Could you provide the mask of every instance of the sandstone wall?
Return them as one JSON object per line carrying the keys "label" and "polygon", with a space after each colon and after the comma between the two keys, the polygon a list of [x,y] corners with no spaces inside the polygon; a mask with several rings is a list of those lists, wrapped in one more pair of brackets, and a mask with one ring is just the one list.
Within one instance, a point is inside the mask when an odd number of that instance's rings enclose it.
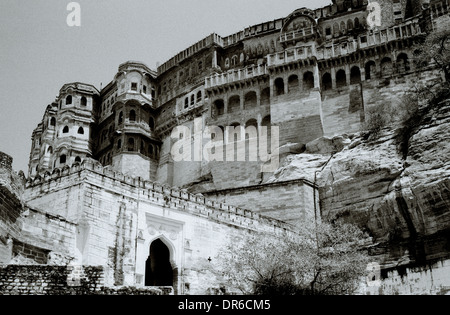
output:
{"label": "sandstone wall", "polygon": [[86,266],[82,267],[76,266],[51,266],[45,265],[37,266],[10,265],[0,267],[0,295],[166,295],[171,293],[171,289],[167,288],[147,288],[125,287],[104,287],[104,268],[95,266]]}
{"label": "sandstone wall", "polygon": [[320,174],[319,179],[321,208],[324,215],[343,217],[358,223],[368,229],[380,245],[373,251],[385,268],[400,265],[419,266],[435,259],[444,259],[448,257],[448,237],[450,230],[450,201],[449,160],[450,148],[448,143],[450,127],[449,104],[445,103],[437,110],[433,110],[422,119],[420,126],[414,129],[408,142],[406,160],[400,147],[399,138],[386,130],[383,136],[373,141],[368,141],[358,138],[346,149],[335,155]]}
{"label": "sandstone wall", "polygon": [[[294,180],[296,181],[280,182],[255,186],[249,186],[230,189],[207,192],[203,193],[207,198],[256,212],[266,216],[271,217],[296,226],[300,226],[303,221],[314,218],[314,192],[311,184],[302,180]],[[318,203],[318,193],[315,201]]]}
{"label": "sandstone wall", "polygon": [[[206,199],[180,190],[168,188],[152,182],[126,176],[87,162],[67,170],[59,177],[40,178],[28,183],[24,197],[38,210],[45,212],[48,202],[62,197],[62,191],[71,191],[74,196],[72,207],[77,220],[66,222],[63,215],[59,218],[62,224],[74,224],[72,229],[59,235],[71,241],[67,246],[75,261],[85,265],[103,266],[110,271],[105,277],[105,282],[109,285],[134,285],[143,286],[146,272],[146,264],[152,242],[160,238],[170,251],[170,259],[175,277],[174,289],[175,293],[205,294],[211,287],[216,289],[221,277],[215,265],[218,254],[232,239],[241,240],[247,232],[259,231],[268,233],[268,237],[274,233],[282,233],[291,226],[277,220],[265,217],[260,214]],[[62,202],[66,205],[71,196],[66,196]],[[61,232],[65,229],[61,223]]]}

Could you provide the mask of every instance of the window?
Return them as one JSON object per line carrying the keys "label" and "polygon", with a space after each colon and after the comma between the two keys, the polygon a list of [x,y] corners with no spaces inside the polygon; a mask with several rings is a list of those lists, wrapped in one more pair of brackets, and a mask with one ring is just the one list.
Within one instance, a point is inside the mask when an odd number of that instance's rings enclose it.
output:
{"label": "window", "polygon": [[66,125],[63,129],[63,134],[69,133],[69,127],[67,126]]}
{"label": "window", "polygon": [[284,80],[282,78],[278,78],[274,81],[275,95],[280,95],[284,94]]}
{"label": "window", "polygon": [[347,85],[346,76],[346,72],[342,69],[338,71],[336,75],[336,86],[339,88]]}
{"label": "window", "polygon": [[149,126],[151,131],[153,131],[155,126],[155,123],[153,117],[150,117],[149,120]]}
{"label": "window", "polygon": [[136,112],[133,110],[131,110],[129,114],[129,118],[130,122],[135,122],[136,120]]}
{"label": "window", "polygon": [[220,99],[214,102],[214,109],[213,116],[215,115],[219,116],[224,114],[224,101]]}
{"label": "window", "polygon": [[202,91],[199,91],[197,94],[197,102],[200,102],[202,99]]}
{"label": "window", "polygon": [[81,106],[87,106],[87,101],[86,97],[83,96],[81,99],[81,103],[80,101]]}
{"label": "window", "polygon": [[189,98],[187,98],[189,97],[185,98],[185,102],[184,107],[185,109],[188,108],[189,104]]}
{"label": "window", "polygon": [[79,127],[78,131],[78,135],[79,134],[83,135],[84,134],[84,130],[83,127]]}
{"label": "window", "polygon": [[52,154],[53,153],[53,149],[50,145],[47,150],[48,155],[49,154]]}
{"label": "window", "polygon": [[361,72],[359,67],[355,66],[351,68],[350,77],[350,84],[356,84],[361,82]]}
{"label": "window", "polygon": [[129,138],[128,141],[128,151],[134,151],[134,138]]}
{"label": "window", "polygon": [[131,90],[133,91],[137,91],[137,83],[131,83]]}
{"label": "window", "polygon": [[143,93],[146,94],[147,94],[147,87],[145,84],[143,87]]}
{"label": "window", "polygon": [[60,158],[60,164],[65,164],[66,162],[66,158],[67,160],[66,155],[61,155]]}
{"label": "window", "polygon": [[322,86],[323,90],[328,90],[332,89],[332,77],[330,73],[325,73],[322,78]]}
{"label": "window", "polygon": [[78,155],[75,159],[76,164],[77,163],[81,163],[81,159]]}
{"label": "window", "polygon": [[122,124],[123,122],[123,112],[121,112],[119,113],[118,124]]}
{"label": "window", "polygon": [[66,97],[66,105],[68,105],[72,104],[72,96],[70,95]]}
{"label": "window", "polygon": [[331,29],[331,27],[327,27],[325,30],[325,34],[328,36],[330,36],[332,32]]}
{"label": "window", "polygon": [[191,95],[191,103],[189,104],[194,105],[195,103],[195,95]]}
{"label": "window", "polygon": [[140,149],[140,153],[145,154],[145,146],[143,141],[141,141]]}
{"label": "window", "polygon": [[120,138],[117,143],[117,148],[118,150],[121,149],[122,145],[122,142]]}
{"label": "window", "polygon": [[50,126],[54,127],[55,125],[56,127],[56,121],[55,117],[52,117],[50,120]]}

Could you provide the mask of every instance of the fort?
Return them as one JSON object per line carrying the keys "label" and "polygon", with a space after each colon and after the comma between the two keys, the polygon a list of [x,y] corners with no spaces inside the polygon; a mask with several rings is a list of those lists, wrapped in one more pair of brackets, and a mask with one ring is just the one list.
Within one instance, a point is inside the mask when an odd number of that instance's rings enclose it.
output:
{"label": "fort", "polygon": [[[118,66],[117,75],[101,90],[90,84],[78,82],[64,84],[55,100],[46,107],[42,120],[33,132],[28,174],[22,177],[11,170],[11,157],[0,153],[0,263],[7,265],[40,265],[47,266],[72,264],[86,266],[95,283],[85,289],[98,292],[100,285],[162,288],[157,294],[164,294],[170,286],[173,294],[191,294],[224,293],[223,279],[214,269],[215,257],[227,242],[241,242],[248,233],[263,232],[269,236],[294,231],[301,221],[312,220],[323,214],[320,186],[307,176],[281,181],[274,180],[275,169],[267,173],[267,160],[252,159],[259,146],[251,145],[253,136],[234,127],[254,128],[257,137],[268,139],[270,156],[279,159],[280,165],[289,155],[304,152],[309,143],[323,137],[331,138],[360,132],[364,126],[368,110],[385,103],[396,104],[415,82],[441,81],[441,73],[432,65],[420,69],[416,63],[417,48],[425,36],[448,18],[449,1],[401,0],[394,1],[334,0],[329,6],[313,10],[300,8],[284,18],[262,23],[225,37],[213,33],[177,54],[154,70],[141,62],[128,61]],[[195,148],[217,141],[243,150],[245,159],[228,159],[224,150],[222,159],[195,159],[196,150],[183,150],[183,159],[175,159],[171,151],[180,139]],[[0,292],[45,293],[45,289],[12,284],[18,270],[0,278]],[[379,19],[373,26],[368,18],[375,2],[379,5]],[[203,137],[203,131],[209,126],[219,127],[208,140]],[[277,139],[271,140],[273,127],[278,127]],[[191,132],[178,133],[176,126]]]}

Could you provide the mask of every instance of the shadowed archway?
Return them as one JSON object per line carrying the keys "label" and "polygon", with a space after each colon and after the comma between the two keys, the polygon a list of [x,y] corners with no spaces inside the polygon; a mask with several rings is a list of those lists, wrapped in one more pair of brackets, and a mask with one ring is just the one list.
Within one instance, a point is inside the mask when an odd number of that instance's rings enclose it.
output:
{"label": "shadowed archway", "polygon": [[172,268],[170,261],[170,253],[169,248],[160,240],[162,239],[157,239],[151,243],[150,248],[150,255],[146,261],[145,282],[145,286],[174,286],[174,271]]}

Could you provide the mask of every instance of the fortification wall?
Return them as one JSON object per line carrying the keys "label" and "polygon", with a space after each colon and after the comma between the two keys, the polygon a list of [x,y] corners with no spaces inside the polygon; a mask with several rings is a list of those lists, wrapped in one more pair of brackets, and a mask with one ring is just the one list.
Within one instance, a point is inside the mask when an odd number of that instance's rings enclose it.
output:
{"label": "fortification wall", "polygon": [[[242,240],[246,233],[257,231],[268,233],[268,237],[274,234],[282,234],[293,226],[254,212],[206,199],[202,196],[192,194],[138,178],[132,178],[87,161],[80,165],[75,165],[62,171],[59,177],[46,176],[29,182],[25,194],[30,204],[44,211],[47,207],[46,203],[68,194],[61,205],[70,206],[76,213],[77,219],[73,222],[67,222],[72,228],[66,237],[66,241],[71,240],[73,245],[66,244],[83,265],[101,265],[112,271],[106,277],[107,282],[116,285],[145,285],[145,262],[148,258],[150,243],[156,239],[164,239],[171,251],[171,259],[173,267],[178,273],[178,279],[174,286],[176,292],[189,292],[193,294],[203,294],[222,281],[216,265],[212,264],[222,249],[232,240]],[[66,214],[60,214],[62,220]]]}
{"label": "fortification wall", "polygon": [[147,288],[125,287],[105,287],[105,270],[103,266],[47,266],[49,265],[39,266],[10,265],[8,266],[0,266],[0,294],[3,295],[166,295],[171,294],[172,288],[157,287]]}
{"label": "fortification wall", "polygon": [[[207,192],[203,193],[207,198],[235,206],[245,208],[269,217],[286,222],[294,226],[299,227],[306,222],[314,218],[314,206],[313,187],[302,180],[294,180],[296,181],[283,182],[231,189]],[[318,197],[316,202],[318,211]]]}

